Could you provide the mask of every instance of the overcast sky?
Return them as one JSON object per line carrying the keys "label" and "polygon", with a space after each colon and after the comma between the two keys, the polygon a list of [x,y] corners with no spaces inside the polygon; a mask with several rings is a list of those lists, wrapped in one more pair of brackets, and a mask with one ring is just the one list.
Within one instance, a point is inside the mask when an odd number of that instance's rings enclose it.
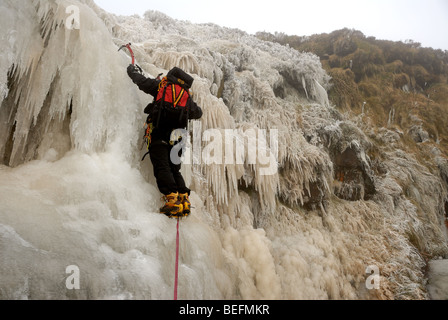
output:
{"label": "overcast sky", "polygon": [[397,41],[404,41],[409,39],[421,43],[423,47],[431,47],[437,49],[448,50],[448,0],[296,0],[227,0],[223,1],[209,0],[93,0],[101,7],[111,13],[122,15],[142,14],[147,10],[156,10],[162,12],[175,19],[189,21],[195,23],[206,23],[211,22],[222,26],[241,29],[253,35],[256,31],[279,32],[301,36],[322,33],[327,33],[347,27],[361,31],[366,36],[373,36],[379,39]]}

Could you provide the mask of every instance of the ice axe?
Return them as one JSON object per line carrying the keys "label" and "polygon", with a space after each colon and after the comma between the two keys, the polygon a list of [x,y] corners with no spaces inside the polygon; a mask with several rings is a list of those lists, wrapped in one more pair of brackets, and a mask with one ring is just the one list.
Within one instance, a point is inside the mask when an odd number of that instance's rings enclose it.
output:
{"label": "ice axe", "polygon": [[129,44],[122,45],[119,49],[118,51],[120,51],[125,48],[127,48],[129,51],[131,55],[132,61],[132,65],[134,65],[141,71],[139,72],[143,72],[141,67],[140,66],[135,64],[135,57],[133,51],[131,47],[131,43],[127,43]]}

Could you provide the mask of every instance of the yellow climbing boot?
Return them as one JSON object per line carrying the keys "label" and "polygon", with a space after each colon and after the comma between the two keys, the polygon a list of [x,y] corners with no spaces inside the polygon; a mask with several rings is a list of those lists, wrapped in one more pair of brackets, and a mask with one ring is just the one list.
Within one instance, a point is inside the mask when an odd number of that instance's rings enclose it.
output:
{"label": "yellow climbing boot", "polygon": [[184,217],[188,217],[189,216],[191,212],[190,207],[191,209],[191,202],[189,201],[189,197],[188,193],[184,193],[186,194],[181,194],[179,195],[179,199],[183,207],[183,215]]}
{"label": "yellow climbing boot", "polygon": [[160,213],[164,214],[170,217],[175,216],[182,214],[183,210],[183,206],[181,202],[179,200],[179,194],[177,193],[173,193],[165,196],[166,202],[166,204],[160,209]]}

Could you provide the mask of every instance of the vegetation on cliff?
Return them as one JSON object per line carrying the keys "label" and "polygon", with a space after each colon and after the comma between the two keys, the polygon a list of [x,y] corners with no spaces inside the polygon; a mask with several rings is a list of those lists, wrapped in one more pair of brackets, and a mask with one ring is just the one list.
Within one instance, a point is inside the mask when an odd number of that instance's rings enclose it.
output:
{"label": "vegetation on cliff", "polygon": [[348,29],[343,29],[327,34],[321,34],[308,37],[291,36],[281,33],[272,34],[266,33],[257,33],[259,38],[284,44],[301,51],[312,52],[319,56],[323,66],[331,76],[333,86],[329,93],[331,102],[341,111],[357,114],[365,113],[375,127],[393,128],[406,136],[410,136],[415,143],[432,143],[447,156],[448,145],[448,51],[437,50],[421,47],[420,43],[409,40],[402,42],[395,42],[367,37],[359,31]]}

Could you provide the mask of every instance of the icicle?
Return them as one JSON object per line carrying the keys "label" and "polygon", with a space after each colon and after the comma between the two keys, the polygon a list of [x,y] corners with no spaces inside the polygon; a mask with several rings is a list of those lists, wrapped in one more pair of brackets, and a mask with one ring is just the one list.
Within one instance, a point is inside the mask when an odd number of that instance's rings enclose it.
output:
{"label": "icicle", "polygon": [[389,127],[393,124],[395,116],[395,109],[393,108],[392,107],[389,113],[388,123],[387,126]]}
{"label": "icicle", "polygon": [[154,63],[159,66],[167,70],[169,70],[174,67],[178,67],[191,74],[196,74],[201,75],[202,73],[200,69],[199,64],[195,56],[188,52],[178,52],[157,50],[153,55]]}
{"label": "icicle", "polygon": [[309,99],[308,91],[307,90],[306,81],[304,76],[302,76],[302,86],[305,91],[307,99]]}
{"label": "icicle", "polygon": [[322,86],[316,79],[314,79],[315,89],[315,99],[321,104],[326,107],[329,107],[330,105],[327,92]]}

